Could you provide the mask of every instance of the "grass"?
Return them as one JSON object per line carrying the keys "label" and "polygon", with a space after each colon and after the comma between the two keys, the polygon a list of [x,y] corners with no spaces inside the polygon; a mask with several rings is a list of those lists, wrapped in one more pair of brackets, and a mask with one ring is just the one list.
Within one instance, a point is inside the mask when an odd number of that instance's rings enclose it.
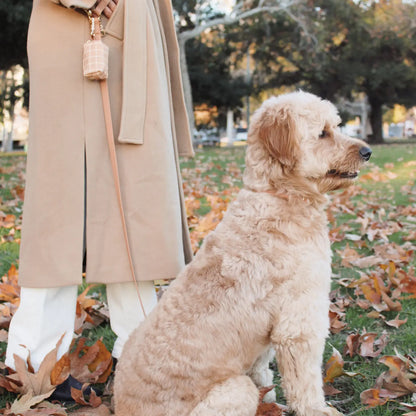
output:
{"label": "grass", "polygon": [[[370,215],[380,223],[387,223],[389,216],[393,216],[393,220],[408,225],[387,236],[387,242],[377,237],[372,242],[365,236],[359,242],[343,239],[333,243],[333,270],[334,276],[333,289],[345,296],[354,296],[353,289],[346,289],[339,284],[339,279],[357,279],[359,274],[356,268],[346,268],[341,265],[343,258],[339,252],[345,249],[347,243],[363,255],[373,255],[374,246],[395,242],[399,245],[404,244],[404,239],[415,227],[416,222],[411,216],[395,217],[403,206],[416,206],[416,189],[415,184],[416,166],[416,143],[374,146],[371,162],[362,172],[358,184],[362,191],[353,196],[349,202],[353,210],[348,211],[341,206],[332,206],[336,221],[331,227],[346,227],[349,233],[358,233],[361,226],[357,221],[358,216]],[[241,173],[244,167],[244,146],[233,148],[210,148],[198,151],[194,159],[182,159],[181,164],[184,179],[186,196],[192,194],[202,202],[197,214],[202,217],[210,211],[209,195],[218,195],[223,198],[232,199],[236,189],[242,186]],[[328,338],[324,359],[325,363],[332,353],[333,348],[343,352],[347,336],[351,333],[365,331],[380,334],[386,332],[388,336],[388,343],[382,355],[395,354],[395,347],[402,353],[414,353],[416,349],[416,300],[403,300],[400,319],[407,318],[408,322],[397,329],[388,327],[382,320],[368,317],[367,311],[353,305],[345,310],[345,320],[347,327],[338,334],[333,334]],[[365,408],[360,401],[360,393],[372,387],[376,379],[387,368],[375,358],[365,358],[360,356],[348,357],[344,355],[344,370],[360,374],[352,378],[344,376],[337,378],[333,385],[343,393],[327,398],[346,414],[373,416],[377,415],[396,416],[403,415],[399,402],[410,401],[410,397],[405,397],[374,408]],[[17,228],[0,227],[0,236],[2,240],[0,247],[0,271],[3,275],[13,263],[18,264],[18,250],[19,246],[22,203],[19,194],[23,179],[22,172],[25,158],[23,154],[0,157],[0,211],[6,214],[15,215]],[[107,324],[89,331],[86,335],[93,340],[103,337],[105,345],[111,350],[114,339],[114,335]],[[0,409],[8,401],[13,400],[14,395],[6,394],[0,398]],[[279,384],[279,376],[276,370],[277,391],[280,402],[284,400]],[[384,312],[386,320],[396,318],[397,312]],[[414,259],[406,267],[407,271],[416,266]],[[99,286],[98,291],[105,297],[104,288]],[[0,353],[5,347],[4,342],[0,347]]]}

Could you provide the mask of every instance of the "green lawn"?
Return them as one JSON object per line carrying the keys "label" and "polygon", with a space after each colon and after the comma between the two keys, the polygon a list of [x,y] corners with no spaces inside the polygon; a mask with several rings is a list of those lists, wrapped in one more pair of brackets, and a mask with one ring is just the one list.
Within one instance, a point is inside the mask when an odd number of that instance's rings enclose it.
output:
{"label": "green lawn", "polygon": [[[403,288],[394,286],[393,282],[406,275],[410,282],[414,277],[414,256],[416,228],[416,144],[374,145],[371,161],[361,173],[360,178],[352,188],[332,194],[328,210],[331,224],[331,238],[333,242],[333,290],[331,298],[336,307],[344,327],[329,337],[324,359],[325,364],[336,348],[342,355],[344,362],[343,371],[357,374],[353,377],[344,376],[336,377],[330,386],[339,390],[339,394],[327,396],[328,400],[346,414],[367,415],[402,415],[406,413],[399,402],[411,402],[411,395],[390,399],[385,405],[368,408],[360,400],[360,393],[374,386],[376,379],[388,368],[378,360],[385,355],[408,354],[412,356],[416,354],[416,302]],[[198,151],[195,158],[181,161],[191,233],[196,248],[208,229],[214,227],[221,215],[210,217],[211,213],[221,212],[242,185],[241,175],[244,168],[244,147],[206,149]],[[0,270],[3,276],[13,264],[17,264],[21,220],[25,155],[1,156],[0,159]],[[378,356],[371,358],[357,354],[351,357],[345,354],[346,338],[352,334],[363,334],[364,331],[386,337],[385,346]],[[363,291],[367,285],[373,296],[377,296],[376,284],[383,284],[390,300],[400,306],[401,310],[386,310],[386,300],[370,303]],[[101,337],[110,350],[114,337],[107,322],[83,334],[95,340]],[[399,319],[408,321],[397,328],[389,326],[386,321],[394,320],[399,313]],[[355,266],[347,261],[350,254],[360,256],[361,266]],[[368,268],[365,263],[369,256],[377,256],[380,260]],[[4,407],[5,402],[13,400],[13,395],[7,394],[0,399],[0,408]],[[279,400],[284,401],[281,391],[277,387]],[[5,351],[5,343],[1,343],[1,351]],[[279,384],[278,372],[275,383]],[[407,377],[413,375],[408,370]],[[102,286],[97,294],[102,293]]]}

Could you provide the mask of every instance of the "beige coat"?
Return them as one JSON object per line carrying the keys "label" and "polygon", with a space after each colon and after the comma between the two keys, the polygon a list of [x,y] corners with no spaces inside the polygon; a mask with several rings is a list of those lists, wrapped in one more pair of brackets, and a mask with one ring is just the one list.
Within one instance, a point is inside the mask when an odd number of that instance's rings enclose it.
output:
{"label": "beige coat", "polygon": [[[34,0],[28,40],[28,49],[31,86],[29,147],[20,264],[20,284],[27,287],[47,287],[81,283],[84,246],[86,251],[86,281],[109,283],[131,281],[106,140],[100,90],[98,82],[85,80],[82,74],[82,46],[89,37],[88,19],[68,6],[91,6],[92,0],[62,0],[63,7],[50,0]],[[120,0],[116,10],[105,25],[106,33],[104,40],[110,49],[109,86],[121,187],[131,248],[138,280],[173,278],[192,257],[189,241],[177,155],[193,155],[192,147],[183,98],[176,40],[170,0]]]}

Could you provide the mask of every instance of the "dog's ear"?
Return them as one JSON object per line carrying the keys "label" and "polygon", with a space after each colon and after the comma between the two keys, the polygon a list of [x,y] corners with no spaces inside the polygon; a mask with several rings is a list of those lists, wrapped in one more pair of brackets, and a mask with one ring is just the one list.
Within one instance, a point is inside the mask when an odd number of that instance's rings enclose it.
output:
{"label": "dog's ear", "polygon": [[266,111],[262,116],[258,128],[258,137],[272,157],[276,159],[284,166],[290,169],[294,168],[296,164],[299,152],[298,133],[296,122],[291,112],[286,109],[280,109],[277,111]]}

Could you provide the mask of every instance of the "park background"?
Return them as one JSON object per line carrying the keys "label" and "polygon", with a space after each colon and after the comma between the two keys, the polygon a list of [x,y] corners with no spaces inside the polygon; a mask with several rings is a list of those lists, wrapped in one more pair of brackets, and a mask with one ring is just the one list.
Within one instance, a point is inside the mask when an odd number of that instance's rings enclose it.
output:
{"label": "park background", "polygon": [[[251,114],[267,97],[300,88],[331,100],[337,105],[343,120],[341,128],[351,135],[363,138],[371,144],[374,152],[370,163],[354,186],[331,195],[328,211],[334,255],[331,300],[331,335],[327,343],[323,373],[328,401],[347,415],[416,415],[416,284],[414,255],[416,235],[416,146],[414,122],[416,118],[416,5],[415,1],[285,0],[227,1],[173,0],[183,73],[183,81],[196,153],[195,159],[181,159],[188,219],[194,251],[198,249],[206,234],[214,228],[242,185],[245,143]],[[24,190],[26,150],[29,83],[26,52],[27,27],[32,0],[0,0],[0,138],[1,142],[0,167],[0,364],[4,356],[9,322],[19,303],[18,258]],[[76,414],[81,406],[83,414],[105,414],[111,403],[111,348],[115,338],[108,326],[104,287],[80,287],[77,321],[78,346],[65,363],[45,362],[44,372],[53,374],[55,383],[67,371],[89,383],[97,383],[105,393],[102,398],[78,398],[78,404],[68,407],[57,404],[52,408],[43,401],[43,394],[50,385],[41,376],[22,369],[19,375],[25,381],[21,387],[4,376],[4,365],[0,365],[0,414],[47,415]],[[277,369],[274,365],[279,403],[284,403]],[[166,288],[166,282],[160,282],[160,293]],[[267,413],[259,407],[259,415]]]}

